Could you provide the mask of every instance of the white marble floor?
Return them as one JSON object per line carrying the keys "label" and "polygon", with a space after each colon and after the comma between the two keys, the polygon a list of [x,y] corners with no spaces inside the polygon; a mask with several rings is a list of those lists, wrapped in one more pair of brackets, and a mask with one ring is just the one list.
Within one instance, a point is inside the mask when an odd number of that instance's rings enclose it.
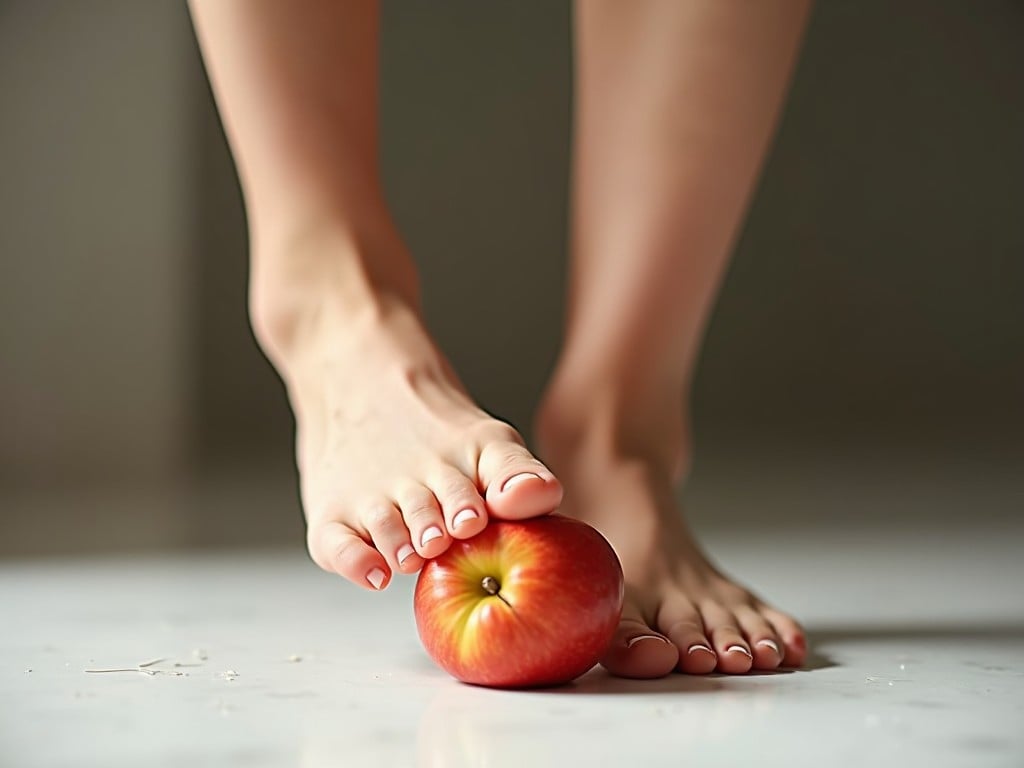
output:
{"label": "white marble floor", "polygon": [[[614,681],[596,669],[569,688],[539,692],[502,692],[459,685],[432,666],[419,647],[411,617],[410,581],[379,595],[366,594],[316,570],[297,552],[9,562],[0,564],[0,766],[309,766],[514,766],[845,765],[1024,766],[1024,528],[1019,524],[960,531],[853,529],[840,533],[712,534],[710,544],[727,566],[806,619],[818,655],[808,670],[736,678],[675,676],[656,682]],[[161,657],[149,672],[87,673],[88,668],[128,668]]]}

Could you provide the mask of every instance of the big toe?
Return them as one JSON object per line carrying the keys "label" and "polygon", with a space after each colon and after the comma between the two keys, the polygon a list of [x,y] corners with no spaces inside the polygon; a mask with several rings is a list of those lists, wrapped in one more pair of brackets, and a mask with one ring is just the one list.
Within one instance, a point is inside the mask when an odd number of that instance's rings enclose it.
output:
{"label": "big toe", "polygon": [[521,519],[547,514],[558,508],[563,494],[562,486],[550,470],[526,449],[517,433],[509,427],[500,439],[487,443],[481,451],[478,469],[481,484],[485,489],[485,499],[489,514],[497,518],[508,519]]}
{"label": "big toe", "polygon": [[664,677],[671,673],[678,663],[679,657],[678,649],[662,634],[653,630],[643,621],[638,612],[627,608],[612,641],[600,663],[613,675],[628,678],[648,679]]}

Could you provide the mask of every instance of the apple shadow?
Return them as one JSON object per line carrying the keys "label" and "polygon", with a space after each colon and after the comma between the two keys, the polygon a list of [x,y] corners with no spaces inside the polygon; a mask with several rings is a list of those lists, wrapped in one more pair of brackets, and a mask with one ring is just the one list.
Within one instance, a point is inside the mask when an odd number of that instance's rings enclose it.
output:
{"label": "apple shadow", "polygon": [[688,676],[680,674],[673,674],[666,677],[650,680],[627,679],[613,676],[599,666],[568,684],[557,686],[528,689],[524,692],[555,695],[592,695],[599,694],[622,695],[680,693],[700,694],[712,693],[723,688],[722,684],[717,681],[717,676]]}

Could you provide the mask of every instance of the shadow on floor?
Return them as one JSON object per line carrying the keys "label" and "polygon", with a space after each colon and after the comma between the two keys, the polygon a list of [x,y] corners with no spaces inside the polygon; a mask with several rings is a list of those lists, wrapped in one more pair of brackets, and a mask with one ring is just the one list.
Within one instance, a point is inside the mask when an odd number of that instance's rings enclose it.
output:
{"label": "shadow on floor", "polygon": [[813,644],[818,646],[834,643],[865,643],[896,640],[914,641],[929,640],[977,640],[1017,642],[1024,641],[1024,624],[1011,623],[995,625],[989,622],[977,624],[958,623],[954,624],[915,624],[911,625],[889,624],[841,625],[813,627],[807,630]]}
{"label": "shadow on floor", "polygon": [[596,668],[569,685],[552,688],[530,689],[530,693],[546,693],[562,695],[582,694],[586,695],[609,694],[613,695],[683,693],[705,694],[728,690],[735,690],[735,682],[756,677],[784,676],[806,672],[834,664],[826,660],[825,666],[796,669],[780,669],[768,671],[752,671],[744,675],[713,674],[703,675],[672,674],[663,678],[651,680],[635,680],[614,677],[601,668]]}
{"label": "shadow on floor", "polygon": [[[521,692],[564,695],[581,694],[591,695],[600,694],[627,694],[706,693],[736,689],[729,683],[749,678],[796,675],[836,666],[832,660],[812,651],[804,666],[798,669],[753,670],[743,675],[732,675],[715,673],[706,675],[671,674],[663,678],[651,680],[636,680],[615,677],[599,666],[567,685],[547,688],[524,688]],[[404,661],[403,667],[432,678],[445,679],[445,675],[422,654],[410,654]],[[464,685],[467,690],[487,690],[487,688],[470,685]]]}

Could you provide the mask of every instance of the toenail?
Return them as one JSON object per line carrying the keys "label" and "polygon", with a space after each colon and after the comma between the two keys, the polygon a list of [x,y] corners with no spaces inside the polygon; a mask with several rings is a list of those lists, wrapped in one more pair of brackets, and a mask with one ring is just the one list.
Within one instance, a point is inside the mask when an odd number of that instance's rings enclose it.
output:
{"label": "toenail", "polygon": [[701,644],[694,644],[689,647],[687,651],[688,655],[693,653],[697,651],[703,651],[715,655],[713,650],[709,647],[705,645]]}
{"label": "toenail", "polygon": [[781,655],[778,645],[774,641],[770,639],[762,639],[755,644],[760,647],[766,647],[774,651],[777,655]]}
{"label": "toenail", "polygon": [[753,658],[751,652],[746,648],[740,645],[733,645],[726,648],[726,653],[733,652],[739,652],[745,655],[749,658]]}
{"label": "toenail", "polygon": [[384,571],[379,568],[373,568],[366,576],[367,581],[374,587],[372,588],[379,590],[384,581],[385,577]]}
{"label": "toenail", "polygon": [[421,546],[425,546],[428,542],[443,537],[443,532],[436,526],[429,526],[423,533],[421,537]]}
{"label": "toenail", "polygon": [[453,519],[453,527],[458,527],[471,520],[478,518],[478,513],[473,509],[467,508],[456,514]]}
{"label": "toenail", "polygon": [[627,640],[626,647],[630,648],[637,643],[644,640],[654,639],[665,643],[669,642],[665,638],[655,635],[640,635]]}
{"label": "toenail", "polygon": [[400,565],[404,563],[404,561],[414,554],[415,551],[411,544],[405,543],[397,552],[397,559]]}
{"label": "toenail", "polygon": [[501,488],[501,491],[505,491],[514,485],[530,479],[542,479],[540,476],[534,473],[519,473],[507,479]]}

